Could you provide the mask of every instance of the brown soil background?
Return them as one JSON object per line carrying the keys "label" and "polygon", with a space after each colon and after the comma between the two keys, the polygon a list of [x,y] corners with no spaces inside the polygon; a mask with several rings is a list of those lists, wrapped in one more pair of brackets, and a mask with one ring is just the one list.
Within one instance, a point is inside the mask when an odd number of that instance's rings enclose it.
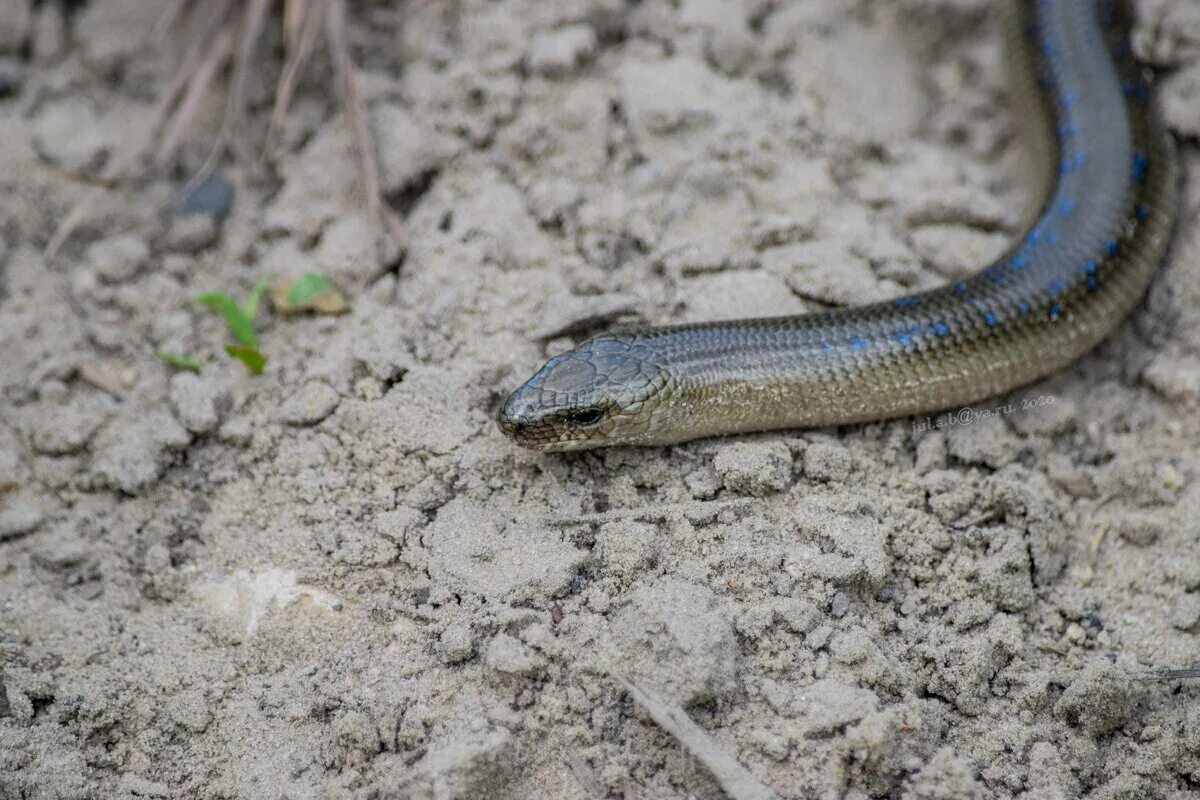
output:
{"label": "brown soil background", "polygon": [[[1189,177],[1177,243],[1146,304],[1106,345],[1058,377],[976,410],[1014,402],[1016,411],[922,434],[911,421],[706,441],[666,449],[543,456],[514,449],[491,423],[497,402],[549,354],[621,317],[663,322],[786,312],[892,296],[974,270],[1019,233],[1028,197],[1006,88],[999,22],[983,0],[644,0],[455,0],[353,6],[350,33],[389,201],[408,225],[407,253],[388,245],[364,202],[350,134],[319,49],[271,155],[258,159],[279,64],[277,39],[264,46],[251,81],[244,155],[221,167],[236,196],[228,218],[162,215],[158,209],[205,157],[225,100],[218,95],[172,168],[106,188],[88,179],[146,136],[156,100],[176,66],[185,31],[147,47],[156,14],[141,0],[0,5],[0,630],[0,798],[704,798],[760,796],[842,798],[1187,798],[1200,791],[1200,710],[1195,683],[1141,680],[1147,669],[1200,663],[1200,247],[1193,246],[1200,170],[1200,3],[1138,0],[1135,51],[1163,72],[1160,96]],[[203,290],[244,295],[261,275],[292,279],[310,270],[334,276],[354,307],[345,317],[259,317],[268,369],[256,378],[223,355],[224,325],[193,300]],[[617,683],[622,674],[686,715],[752,777],[726,787]],[[156,349],[196,354],[209,365],[200,377],[156,361]],[[44,253],[65,215],[91,198],[54,258]]]}

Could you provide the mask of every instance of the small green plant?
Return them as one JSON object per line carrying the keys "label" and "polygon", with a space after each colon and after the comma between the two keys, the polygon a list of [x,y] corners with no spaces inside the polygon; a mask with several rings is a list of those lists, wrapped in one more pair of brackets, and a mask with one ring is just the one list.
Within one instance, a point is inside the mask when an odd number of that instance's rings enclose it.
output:
{"label": "small green plant", "polygon": [[262,278],[255,284],[243,305],[243,310],[246,315],[252,322],[261,303],[262,299],[270,284],[270,278]]}
{"label": "small green plant", "polygon": [[266,359],[259,350],[251,347],[247,347],[236,345],[227,345],[225,349],[228,354],[242,362],[252,373],[257,375],[263,373]]}
{"label": "small green plant", "polygon": [[192,371],[196,373],[201,373],[203,369],[203,364],[196,359],[190,356],[160,350],[155,353],[160,360],[175,367]]}
{"label": "small green plant", "polygon": [[240,304],[227,294],[212,292],[202,294],[197,297],[198,303],[220,313],[238,344],[226,346],[226,352],[243,363],[254,374],[262,374],[266,361],[259,349],[260,343],[253,321],[269,282],[265,277],[257,283],[244,303]]}
{"label": "small green plant", "polygon": [[277,312],[283,314],[311,313],[327,315],[335,315],[349,312],[349,305],[335,284],[328,277],[314,273],[307,273],[294,282],[278,284],[271,289],[272,304]]}
{"label": "small green plant", "polygon": [[[340,314],[349,310],[349,306],[335,284],[327,277],[314,273],[307,273],[295,282],[272,285],[270,279],[262,278],[253,288],[243,303],[229,295],[217,292],[205,292],[196,298],[197,303],[220,314],[236,342],[225,346],[226,353],[241,362],[251,373],[258,375],[263,373],[267,359],[260,350],[260,340],[254,324],[255,317],[268,291],[277,313],[286,314],[301,312],[324,314]],[[200,373],[205,365],[194,357],[160,350],[156,354],[159,359],[172,366]]]}
{"label": "small green plant", "polygon": [[297,307],[306,305],[319,295],[329,292],[333,287],[332,281],[325,276],[313,273],[306,273],[303,277],[294,283],[288,291],[287,299],[290,306]]}

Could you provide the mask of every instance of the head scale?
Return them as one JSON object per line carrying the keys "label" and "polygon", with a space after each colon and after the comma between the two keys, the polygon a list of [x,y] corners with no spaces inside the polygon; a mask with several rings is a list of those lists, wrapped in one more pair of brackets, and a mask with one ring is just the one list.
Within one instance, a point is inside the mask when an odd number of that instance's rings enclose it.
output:
{"label": "head scale", "polygon": [[647,435],[657,407],[659,392],[666,383],[667,373],[652,360],[652,349],[635,339],[623,336],[602,336],[584,343],[575,349],[552,358],[531,378],[511,394],[499,410],[498,421],[502,432],[520,445],[543,451],[562,451],[617,444],[649,443]]}

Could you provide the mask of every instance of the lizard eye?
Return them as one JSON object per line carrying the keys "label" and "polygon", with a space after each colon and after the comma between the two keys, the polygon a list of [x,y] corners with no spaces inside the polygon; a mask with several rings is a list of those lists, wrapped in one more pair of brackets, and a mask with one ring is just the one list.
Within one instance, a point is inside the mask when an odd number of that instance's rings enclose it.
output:
{"label": "lizard eye", "polygon": [[598,423],[603,416],[602,411],[598,408],[589,408],[569,413],[568,421],[572,424],[579,427],[589,427]]}

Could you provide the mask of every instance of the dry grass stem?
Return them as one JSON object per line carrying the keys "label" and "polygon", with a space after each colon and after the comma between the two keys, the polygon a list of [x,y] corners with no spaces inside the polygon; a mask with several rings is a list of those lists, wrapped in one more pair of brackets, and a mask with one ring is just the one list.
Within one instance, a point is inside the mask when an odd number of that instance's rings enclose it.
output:
{"label": "dry grass stem", "polygon": [[403,245],[406,238],[401,220],[384,202],[380,187],[380,175],[368,124],[365,104],[350,53],[346,28],[346,11],[345,0],[332,0],[328,6],[326,17],[326,30],[330,49],[336,72],[341,80],[345,96],[346,110],[359,154],[365,192],[371,212],[382,221],[389,233],[398,244]]}
{"label": "dry grass stem", "polygon": [[[172,0],[162,9],[154,30],[155,40],[161,40],[168,31],[190,15],[201,15],[179,67],[157,104],[151,129],[159,137],[152,161],[159,168],[169,163],[196,127],[220,77],[228,67],[232,72],[220,127],[203,164],[173,196],[168,206],[185,197],[214,171],[228,151],[240,160],[248,159],[246,144],[236,137],[247,111],[247,86],[274,0]],[[405,238],[403,223],[382,197],[380,172],[369,127],[366,104],[351,55],[347,30],[348,14],[346,0],[282,0],[282,24],[285,57],[261,154],[266,157],[290,106],[302,72],[311,59],[322,27],[361,168],[363,189],[369,209],[395,241],[403,246]],[[51,259],[82,222],[95,202],[89,197],[75,206],[64,218],[45,250],[46,257]],[[115,159],[95,183],[109,186],[117,184],[151,147],[150,141],[138,144],[126,157]]]}

